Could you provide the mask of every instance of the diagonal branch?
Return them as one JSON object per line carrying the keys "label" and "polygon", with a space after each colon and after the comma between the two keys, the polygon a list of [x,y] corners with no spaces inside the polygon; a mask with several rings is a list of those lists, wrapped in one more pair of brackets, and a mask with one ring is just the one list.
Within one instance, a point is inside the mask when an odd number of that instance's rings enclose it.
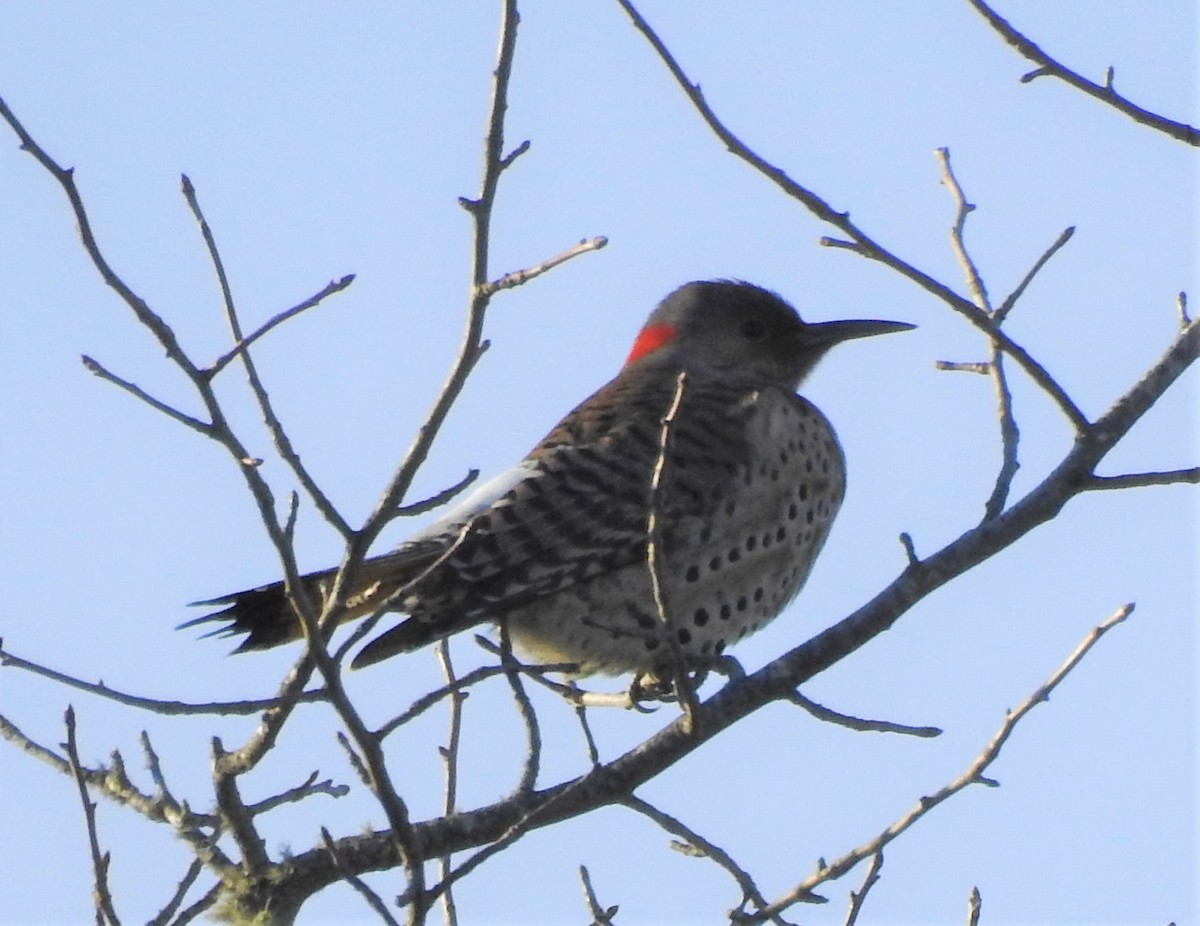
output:
{"label": "diagonal branch", "polygon": [[1096,84],[1058,62],[1020,32],[982,0],[966,0],[1004,40],[1026,58],[1037,64],[1038,68],[1022,77],[1022,82],[1027,83],[1040,76],[1052,76],[1123,113],[1135,121],[1193,146],[1200,146],[1200,131],[1188,124],[1175,121],[1140,107],[1118,93],[1113,87],[1111,67],[1103,85]]}
{"label": "diagonal branch", "polygon": [[1058,406],[1076,429],[1082,431],[1088,426],[1088,419],[1052,376],[1029,353],[995,325],[990,316],[937,280],[897,256],[879,244],[852,222],[848,213],[837,211],[819,196],[796,181],[748,147],[724,125],[706,101],[698,85],[692,83],[665,45],[629,0],[617,0],[660,57],[702,118],[730,153],[744,161],[776,185],[788,196],[797,200],[819,219],[840,230],[850,241],[823,238],[821,244],[852,250],[865,258],[879,262],[913,282],[940,300],[995,341]]}
{"label": "diagonal branch", "polygon": [[[188,176],[182,175],[183,195],[199,227],[217,277],[227,318],[236,346],[226,357],[240,356],[251,388],[280,457],[288,464],[322,515],[346,538],[351,532],[349,525],[321,489],[303,464],[275,411],[248,350],[249,344],[274,326],[299,311],[317,303],[312,300],[278,316],[249,337],[244,337],[228,278],[211,228],[201,209],[195,188]],[[327,291],[347,287],[354,277],[344,277],[340,284],[329,284]],[[210,380],[227,360],[223,358],[204,374]]]}
{"label": "diagonal branch", "polygon": [[1018,724],[1035,706],[1048,700],[1053,691],[1106,632],[1128,617],[1135,606],[1128,604],[1119,609],[1090,632],[1049,679],[1014,710],[1009,712],[1000,728],[993,738],[962,774],[932,794],[921,798],[913,808],[872,839],[829,864],[822,864],[815,873],[762,910],[753,921],[761,922],[770,916],[806,899],[817,886],[841,877],[863,860],[879,854],[886,845],[898,837],[934,808],[957,793],[974,784],[996,785],[994,781],[984,777],[984,772],[997,758]]}
{"label": "diagonal branch", "polygon": [[111,858],[110,854],[100,849],[95,817],[96,806],[89,797],[86,778],[77,750],[75,712],[69,705],[64,715],[67,737],[64,747],[69,760],[72,776],[75,781],[84,813],[94,876],[93,897],[95,906],[97,926],[120,926],[120,921],[116,914],[108,882],[108,870]]}
{"label": "diagonal branch", "polygon": [[[701,836],[676,818],[633,794],[622,800],[623,805],[650,819],[665,831],[683,841],[681,850],[687,854],[707,858],[725,870],[737,883],[743,894],[743,904],[750,902],[760,909],[767,906],[767,902],[754,880],[725,850]],[[772,921],[779,926],[786,926],[779,917],[771,917]]]}
{"label": "diagonal branch", "polygon": [[[256,341],[284,322],[309,309],[317,306],[328,297],[345,289],[355,280],[355,274],[348,274],[335,281],[331,281],[317,293],[290,308],[280,312],[264,323],[252,333],[241,338],[236,345],[216,360],[206,371],[210,378],[216,376],[231,362],[243,353]],[[191,194],[194,198],[194,187]]]}
{"label": "diagonal branch", "polygon": [[[686,731],[680,717],[623,755],[577,778],[526,795],[516,794],[491,805],[414,825],[414,836],[423,858],[483,845],[488,846],[471,859],[482,860],[525,832],[622,801],[628,794],[745,717],[775,701],[887,630],[915,603],[968,570],[1005,549],[1057,515],[1070,500],[1085,490],[1093,469],[1200,354],[1200,322],[1193,322],[1178,336],[1161,358],[1079,439],[1045,480],[995,519],[971,529],[925,560],[912,557],[901,574],[875,597],[846,618],[753,673],[730,682],[697,707],[694,730]],[[396,863],[388,834],[374,833],[338,840],[343,859],[355,871],[380,870]],[[308,852],[291,858],[292,869],[307,895],[336,879],[323,854]]]}
{"label": "diagonal branch", "polygon": [[98,361],[86,354],[80,358],[84,366],[89,372],[127,392],[158,411],[189,428],[205,436],[213,437],[212,426],[156,398],[134,383],[111,372]]}
{"label": "diagonal branch", "polygon": [[[18,656],[4,649],[0,639],[0,667],[6,666],[25,671],[69,687],[128,706],[168,716],[189,715],[245,715],[258,713],[278,705],[278,698],[222,702],[188,702],[157,699],[135,695],[112,688],[102,682],[92,683]],[[327,700],[324,688],[301,692],[296,703],[309,703]]]}

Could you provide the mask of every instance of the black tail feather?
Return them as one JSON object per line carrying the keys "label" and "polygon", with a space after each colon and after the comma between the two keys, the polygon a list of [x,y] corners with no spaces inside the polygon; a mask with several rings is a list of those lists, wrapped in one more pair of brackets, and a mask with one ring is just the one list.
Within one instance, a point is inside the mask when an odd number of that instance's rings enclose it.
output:
{"label": "black tail feather", "polygon": [[303,635],[299,619],[290,605],[282,581],[206,600],[191,602],[190,606],[227,606],[221,610],[195,618],[178,625],[177,629],[185,629],[209,623],[225,624],[204,634],[204,638],[246,635],[234,651],[239,653],[270,648],[300,639]]}

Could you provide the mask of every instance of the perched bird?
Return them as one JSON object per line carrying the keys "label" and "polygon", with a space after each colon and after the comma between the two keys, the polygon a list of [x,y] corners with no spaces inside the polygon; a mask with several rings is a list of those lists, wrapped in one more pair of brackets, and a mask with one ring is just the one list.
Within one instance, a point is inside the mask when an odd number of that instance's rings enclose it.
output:
{"label": "perched bird", "polygon": [[[842,501],[845,484],[844,456],[828,419],[795,390],[828,350],[841,341],[910,329],[908,323],[868,320],[807,323],[778,295],[742,281],[689,282],[667,296],[649,316],[618,376],[570,412],[519,464],[487,482],[395,551],[363,562],[341,621],[387,609],[409,617],[370,641],[352,662],[355,667],[369,665],[485,622],[504,622],[516,651],[543,663],[575,663],[578,675],[630,673],[666,677],[677,652],[689,668],[702,668],[738,640],[769,622],[793,599],[805,581]],[[200,603],[228,607],[182,626],[209,621],[227,622],[217,633],[246,634],[238,652],[271,647],[303,637],[301,626],[279,582]],[[668,620],[664,622],[654,600],[648,557],[651,509],[656,515],[656,569]],[[332,585],[334,569],[305,575],[306,587],[318,604]]]}

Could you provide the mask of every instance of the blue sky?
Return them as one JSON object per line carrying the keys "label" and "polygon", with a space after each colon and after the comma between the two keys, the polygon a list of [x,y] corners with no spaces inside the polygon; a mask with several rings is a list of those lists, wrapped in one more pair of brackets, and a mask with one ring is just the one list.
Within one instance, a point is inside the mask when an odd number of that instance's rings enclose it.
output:
{"label": "blue sky", "polygon": [[[441,383],[462,333],[471,229],[455,198],[476,193],[497,18],[496,4],[9,3],[0,8],[0,92],[52,156],[73,167],[108,259],[203,359],[229,346],[212,272],[178,186],[186,171],[214,228],[247,326],[352,273],[351,290],[268,336],[255,357],[303,459],[353,522],[367,514]],[[849,713],[946,728],[935,742],[848,732],[777,704],[716,740],[641,792],[734,854],[772,896],[875,833],[965,768],[1003,720],[1099,621],[1128,600],[1139,607],[1017,731],[993,771],[1002,788],[968,790],[894,844],[866,911],[874,923],[961,923],[972,884],[984,894],[984,923],[1182,923],[1196,920],[1196,487],[1089,494],[1019,545],[920,603],[894,629],[805,688],[810,697]],[[492,343],[415,486],[417,495],[514,462],[566,411],[616,372],[643,317],[664,293],[690,278],[739,277],[777,289],[809,318],[884,317],[918,323],[918,332],[836,350],[804,388],[835,424],[850,462],[849,495],[829,543],[794,608],[735,653],[753,669],[858,607],[903,569],[902,530],[927,554],[978,522],[1000,458],[990,387],[984,378],[935,371],[934,361],[984,359],[980,335],[908,281],[816,240],[831,231],[721,149],[614,2],[524,4],[507,136],[533,145],[503,180],[493,226],[493,274],[531,265],[588,236],[607,235],[611,244],[494,301],[485,332]],[[1017,82],[1028,67],[965,4],[656,4],[643,11],[740,137],[904,258],[964,292],[947,236],[954,210],[932,152],[943,145],[974,204],[966,239],[995,297],[1006,295],[1065,226],[1078,229],[1021,300],[1006,328],[1096,417],[1163,351],[1176,331],[1175,294],[1197,292],[1196,152],[1052,81]],[[280,569],[237,473],[216,448],[86,373],[84,352],[157,395],[196,410],[183,382],[82,256],[63,195],[8,133],[0,133],[0,382],[5,448],[0,559],[8,601],[0,635],[14,653],[145,695],[196,701],[270,695],[295,653],[225,658],[226,645],[174,631],[192,600],[274,579]],[[738,899],[722,872],[668,850],[663,832],[615,808],[527,838],[458,891],[466,922],[584,922],[575,866],[587,863],[603,903],[620,903],[623,924],[712,920]],[[1098,79],[1113,64],[1119,90],[1144,106],[1193,124],[1198,120],[1195,4],[1007,3],[1000,11],[1061,60]],[[70,782],[13,749],[0,749],[0,895],[8,922],[80,922],[90,917],[90,880],[82,818]],[[61,742],[63,707],[75,704],[85,760],[119,748],[138,769],[138,732],[149,730],[176,792],[206,806],[209,736],[237,743],[252,722],[142,715],[7,669],[0,673],[0,711],[40,741]],[[131,920],[149,918],[181,875],[188,856],[166,831],[102,803],[99,818],[119,909]],[[505,685],[492,684],[468,701],[462,807],[495,800],[516,782],[520,728]],[[1197,464],[1197,377],[1193,370],[1132,432],[1101,472],[1180,468]],[[351,783],[328,716],[309,708],[250,790],[298,784],[312,769]],[[1032,488],[1070,445],[1070,430],[1046,398],[1016,371],[1011,381],[1023,443],[1016,493]],[[282,810],[266,827],[270,852],[309,847],[323,823],[340,836],[383,817],[360,796]],[[382,721],[439,681],[433,654],[421,654],[351,677],[369,717]],[[419,818],[438,812],[440,715],[394,746],[396,776]],[[545,700],[546,783],[583,771],[585,755],[570,711]],[[292,488],[233,369],[223,394],[281,498]],[[615,711],[593,719],[604,755],[616,755],[667,723],[671,708],[646,717]],[[338,560],[339,540],[310,507],[302,507],[296,541],[304,568]],[[306,906],[301,923],[360,920],[367,912],[346,888]],[[831,904],[795,913],[807,923],[839,923],[858,872],[827,889]],[[461,667],[480,659],[466,638],[454,647]]]}

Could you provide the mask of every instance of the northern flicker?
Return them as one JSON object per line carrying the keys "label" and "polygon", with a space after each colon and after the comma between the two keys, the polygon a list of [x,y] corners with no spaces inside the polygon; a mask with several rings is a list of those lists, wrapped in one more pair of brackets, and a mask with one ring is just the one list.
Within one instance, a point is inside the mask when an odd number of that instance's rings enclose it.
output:
{"label": "northern flicker", "polygon": [[[571,411],[520,463],[481,486],[396,551],[364,561],[341,621],[386,609],[409,616],[365,645],[352,663],[360,668],[485,622],[504,622],[516,651],[541,662],[575,664],[579,674],[663,674],[676,653],[696,669],[777,616],[803,586],[842,501],[845,484],[844,456],[829,421],[795,390],[828,350],[841,341],[909,329],[911,324],[869,320],[807,323],[778,295],[741,281],[690,282],[667,296],[649,316],[617,377]],[[225,620],[218,633],[247,634],[237,651],[272,647],[303,636],[280,582],[202,602],[226,608],[183,625]],[[652,595],[648,522],[653,506],[658,524],[657,573],[667,614],[665,624]],[[318,604],[333,582],[333,569],[304,577]],[[674,403],[666,442],[663,422]]]}

